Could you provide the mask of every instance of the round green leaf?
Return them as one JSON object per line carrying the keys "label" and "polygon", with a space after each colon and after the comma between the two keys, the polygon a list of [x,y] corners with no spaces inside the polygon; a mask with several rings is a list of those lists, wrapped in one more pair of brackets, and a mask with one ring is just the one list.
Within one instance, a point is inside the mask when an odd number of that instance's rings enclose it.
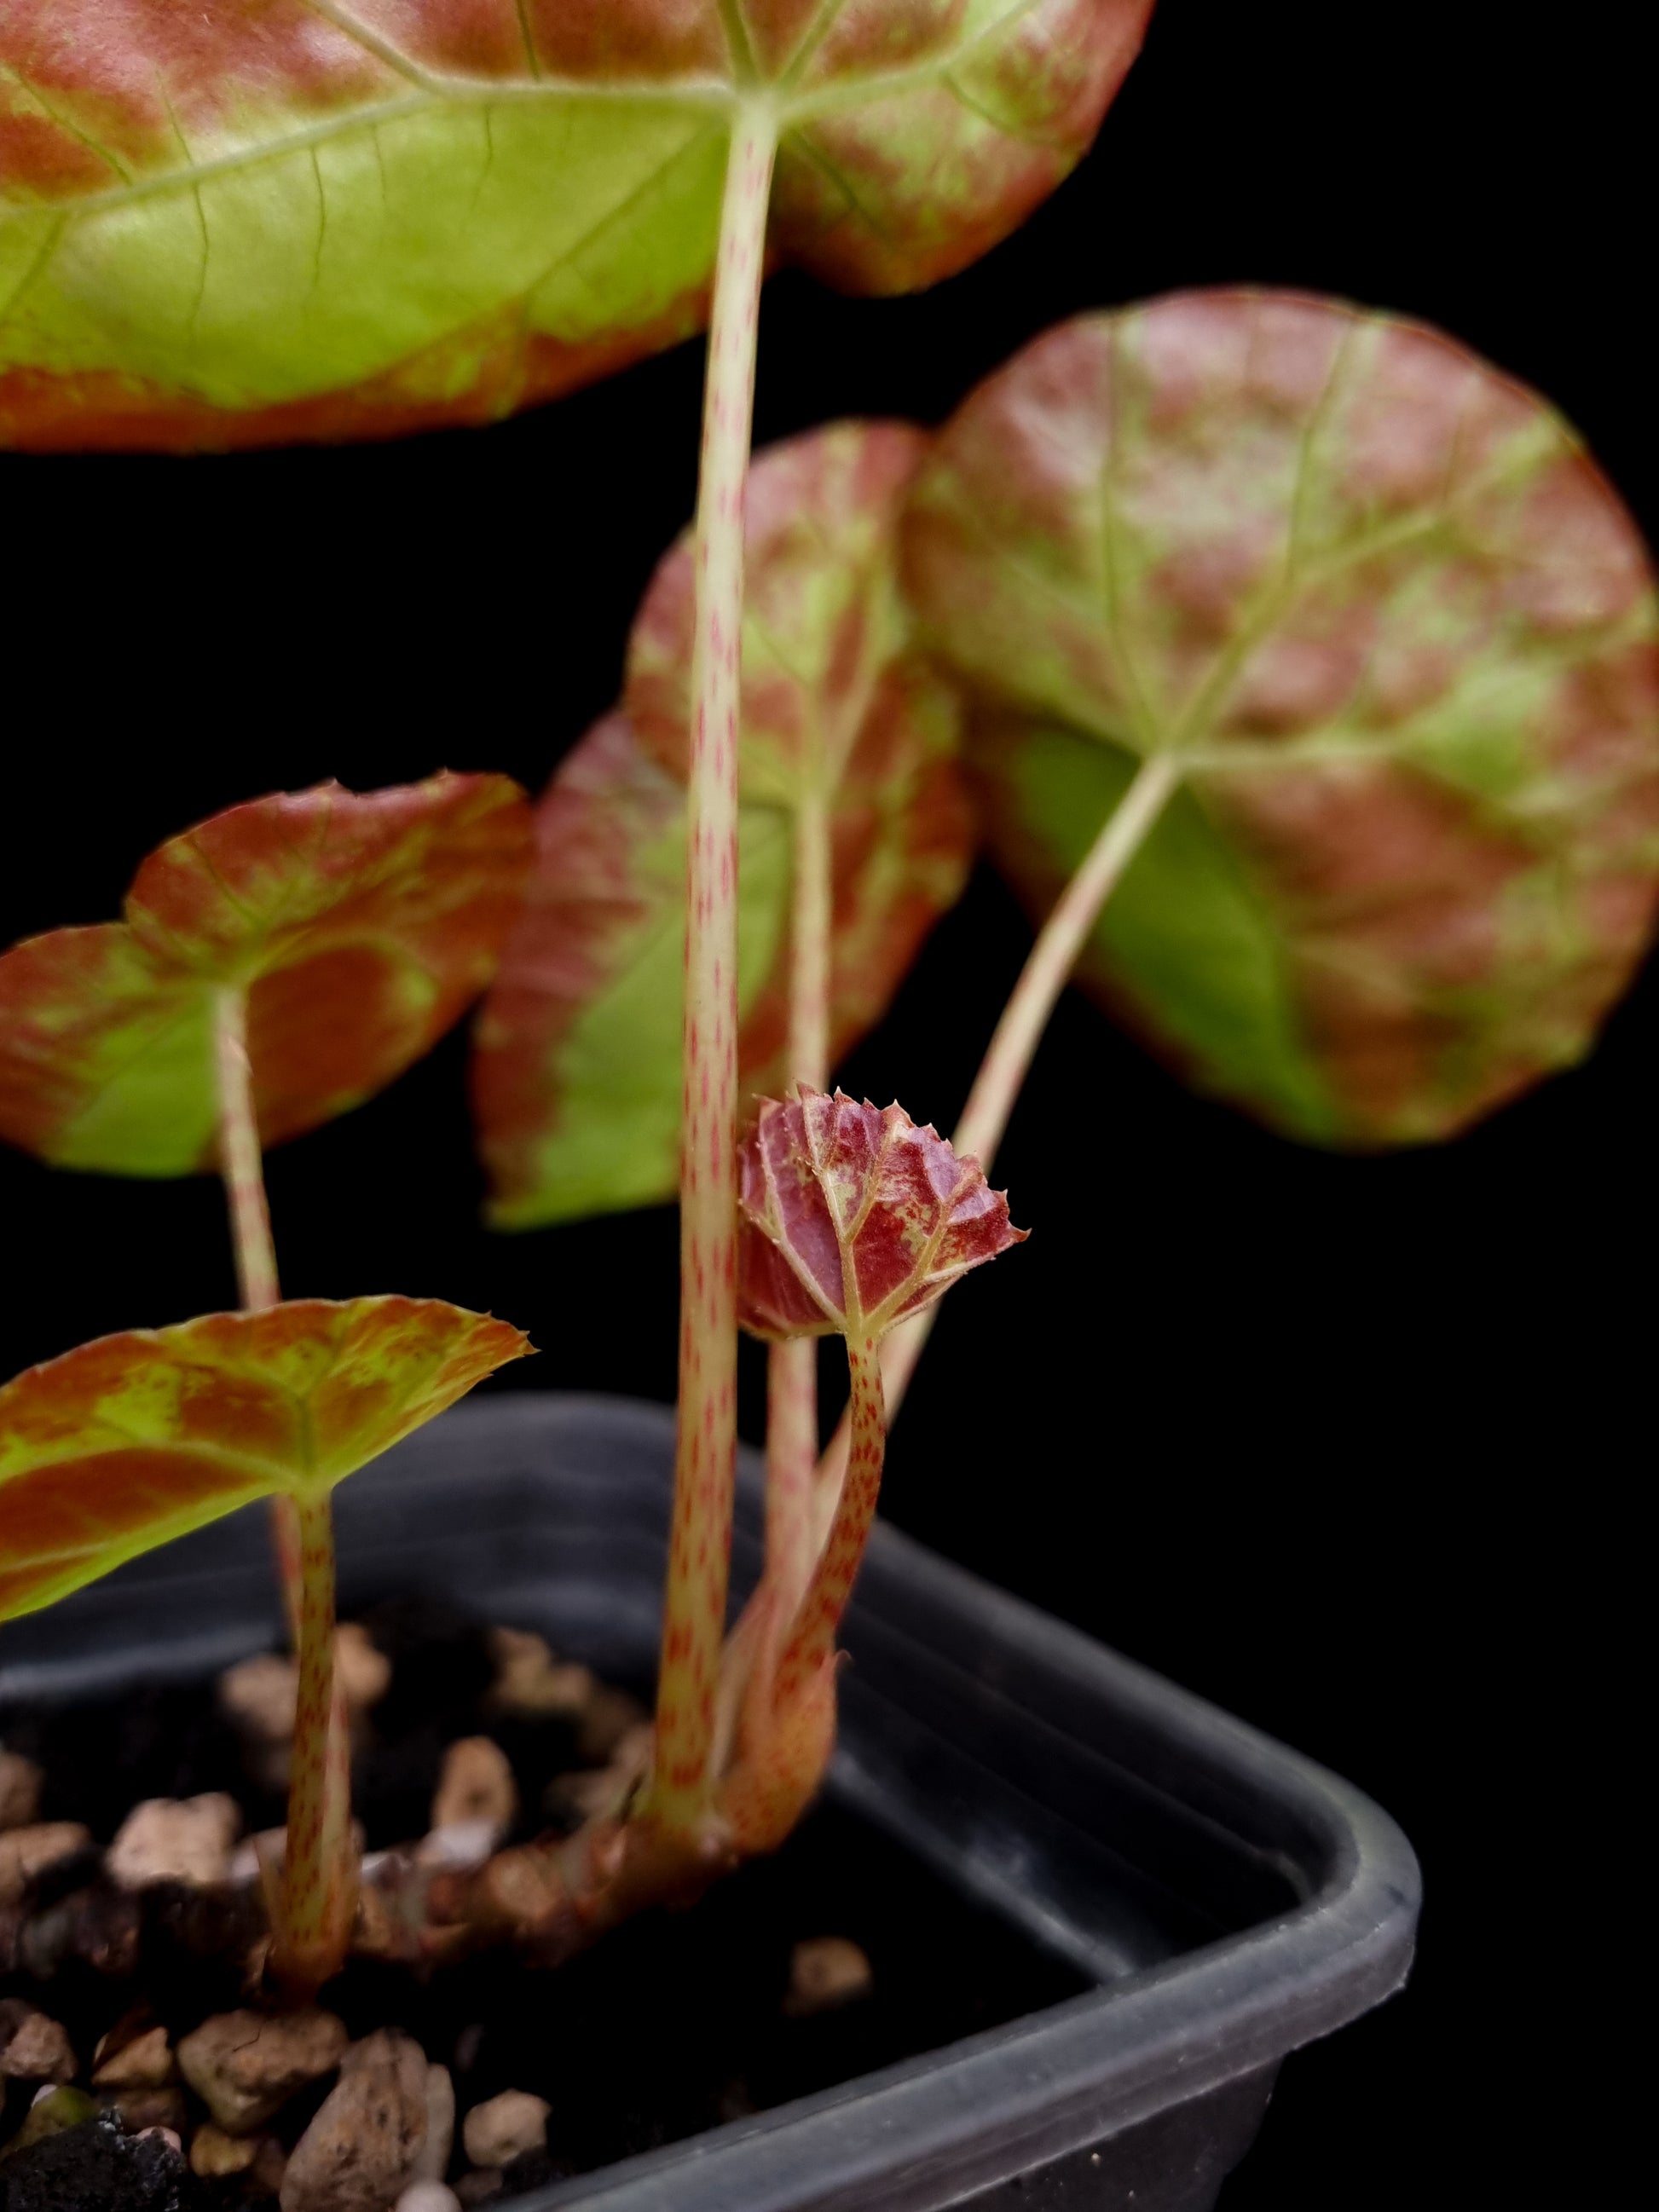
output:
{"label": "round green leaf", "polygon": [[763,99],[780,123],[772,251],[853,290],[890,291],[926,284],[967,264],[1018,224],[1081,155],[1138,48],[1152,0],[9,0],[0,14],[0,446],[181,449],[390,434],[437,423],[489,420],[591,379],[699,328],[708,304],[731,118],[738,102]]}
{"label": "round green leaf", "polygon": [[1069,323],[1040,338],[972,395],[945,431],[912,501],[906,572],[933,637],[978,697],[972,749],[993,854],[1034,914],[1044,913],[1142,757],[1172,748],[1186,765],[1183,787],[1108,905],[1084,957],[1079,977],[1197,1084],[1300,1138],[1361,1147],[1444,1137],[1583,1052],[1649,944],[1659,887],[1659,607],[1645,551],[1629,518],[1570,429],[1543,401],[1437,331],[1312,297],[1244,290],[1194,293]]}

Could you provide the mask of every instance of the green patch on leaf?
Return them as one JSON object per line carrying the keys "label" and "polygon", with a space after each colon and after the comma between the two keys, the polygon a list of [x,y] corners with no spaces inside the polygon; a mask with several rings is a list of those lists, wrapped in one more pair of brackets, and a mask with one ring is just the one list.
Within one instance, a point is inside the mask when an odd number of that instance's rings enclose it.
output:
{"label": "green patch on leaf", "polygon": [[[1018,806],[986,813],[993,852],[1033,913],[1045,912],[1133,757],[1170,758],[1185,787],[1097,929],[1080,979],[1207,1087],[1293,1136],[1362,1148],[1445,1138],[1584,1052],[1650,944],[1659,894],[1659,596],[1639,534],[1567,425],[1540,399],[1434,330],[1293,293],[1217,289],[1075,319],[1043,335],[969,397],[918,480],[907,524],[905,577],[933,644],[981,700],[978,769],[991,790],[1016,786]],[[1083,803],[1091,746],[1101,790]]]}
{"label": "green patch on leaf", "polygon": [[[1192,792],[1182,789],[1169,802],[1104,908],[1081,958],[1080,974],[1103,997],[1128,1003],[1129,1018],[1199,1089],[1227,1096],[1245,1093],[1265,1102],[1276,1124],[1316,1141],[1328,1141],[1337,1127],[1332,1101],[1300,1029],[1280,939],[1230,847]],[[1015,732],[1006,727],[981,753],[994,852],[1006,857],[1023,844],[1028,857],[1009,869],[1024,892],[1042,880],[1049,895],[1030,901],[1038,921],[1127,789],[1137,765],[1132,755],[1060,727],[1033,724]]]}
{"label": "green patch on leaf", "polygon": [[383,1296],[348,1301],[296,1300],[255,1313],[210,1315],[167,1328],[106,1336],[27,1370],[0,1389],[0,1620],[46,1606],[131,1558],[263,1496],[321,1494],[463,1396],[488,1374],[532,1349],[511,1325],[437,1301]]}
{"label": "green patch on leaf", "polygon": [[[672,1197],[678,1183],[685,849],[684,814],[665,834],[634,854],[641,915],[616,943],[609,980],[577,1012],[560,1042],[556,1105],[529,1146],[524,1195],[497,1197],[488,1215],[495,1227],[520,1229],[662,1202]],[[789,882],[788,820],[775,810],[744,808],[739,817],[738,969],[740,1015],[749,1009],[775,963],[787,925]]]}
{"label": "green patch on leaf", "polygon": [[[974,830],[957,768],[961,708],[956,690],[918,651],[896,569],[897,526],[926,440],[908,425],[838,424],[768,450],[750,472],[739,763],[739,1069],[748,1097],[788,1085],[789,958],[798,812],[812,805],[827,834],[830,921],[825,1034],[833,1058],[880,1018],[927,931],[961,892]],[[514,1229],[668,1200],[678,1187],[685,819],[695,600],[691,544],[684,538],[660,564],[631,633],[623,708],[599,722],[562,765],[538,806],[538,854],[525,904],[477,1024],[472,1077],[475,1115],[492,1186],[491,1221]]]}
{"label": "green patch on leaf", "polygon": [[979,0],[964,9],[890,0],[813,9],[670,0],[12,0],[0,14],[0,446],[191,448],[392,434],[441,422],[492,420],[684,337],[702,322],[713,271],[726,151],[734,113],[758,92],[781,125],[771,251],[851,289],[890,292],[930,283],[983,253],[1054,189],[1083,152],[1136,52],[1152,0]]}
{"label": "green patch on leaf", "polygon": [[331,784],[234,806],[160,847],[140,866],[119,922],[50,931],[0,955],[0,1136],[60,1166],[167,1177],[216,1166],[220,1097],[215,1056],[216,1000],[225,991],[245,996],[252,1093],[262,1141],[268,1145],[311,1128],[372,1096],[429,1048],[486,984],[517,908],[529,859],[530,812],[520,787],[503,776],[447,775],[362,795]]}

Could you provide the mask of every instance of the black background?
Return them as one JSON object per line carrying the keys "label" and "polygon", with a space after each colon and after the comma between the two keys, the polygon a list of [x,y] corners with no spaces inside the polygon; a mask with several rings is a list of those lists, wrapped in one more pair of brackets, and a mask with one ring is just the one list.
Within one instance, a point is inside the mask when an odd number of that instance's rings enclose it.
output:
{"label": "black background", "polygon": [[[1289,2066],[1260,2145],[1225,2191],[1226,2212],[1510,2200],[1555,2185],[1592,2204],[1614,2044],[1593,1978],[1632,1940],[1628,1899],[1645,1893],[1615,1731],[1633,1492],[1646,1480],[1656,994],[1651,975],[1617,1013],[1592,1060],[1444,1149],[1358,1161],[1296,1149],[1184,1094],[1077,1000],[1061,1005],[998,1164],[1033,1243],[953,1298],[893,1441],[887,1510],[912,1531],[1327,1761],[1379,1797],[1417,1842],[1429,1883],[1420,1968],[1407,1996]],[[629,613],[692,501],[702,354],[692,345],[515,423],[389,447],[175,463],[122,459],[0,462],[9,723],[0,802],[3,936],[111,916],[147,847],[225,803],[333,775],[359,787],[449,767],[505,769],[533,787],[616,690]],[[1550,43],[1511,6],[1443,0],[1358,9],[1312,0],[1169,0],[1090,160],[1020,234],[961,278],[911,300],[851,302],[785,276],[765,298],[757,437],[866,411],[939,420],[979,376],[1059,316],[1183,285],[1250,280],[1320,289],[1437,322],[1562,406],[1655,537],[1651,359],[1638,336],[1651,270],[1651,173],[1638,159],[1638,8],[1561,10]],[[271,1157],[269,1176],[286,1290],[301,1295],[399,1288],[491,1307],[531,1329],[543,1355],[522,1383],[672,1395],[675,1227],[666,1210],[507,1240],[478,1228],[459,1035],[369,1108]],[[63,1176],[0,1157],[10,1370],[109,1328],[177,1319],[233,1300],[218,1190]],[[1027,939],[1011,900],[981,877],[844,1078],[948,1127]],[[762,1418],[750,1364],[744,1425]]]}

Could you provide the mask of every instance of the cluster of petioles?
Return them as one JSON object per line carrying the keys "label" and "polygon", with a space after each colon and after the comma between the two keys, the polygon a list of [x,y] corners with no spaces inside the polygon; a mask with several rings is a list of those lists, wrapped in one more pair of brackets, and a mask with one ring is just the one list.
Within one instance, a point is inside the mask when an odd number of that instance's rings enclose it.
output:
{"label": "cluster of petioles", "polygon": [[[696,531],[663,564],[635,627],[623,700],[570,753],[537,814],[505,776],[462,774],[359,795],[333,785],[237,805],[159,848],[138,869],[120,921],[35,936],[0,957],[0,1137],[65,1169],[224,1178],[241,1309],[82,1345],[0,1389],[0,1620],[52,1603],[135,1554],[266,1498],[295,1673],[287,1832],[263,1847],[258,2002],[291,2021],[356,1953],[426,1971],[495,1945],[554,1966],[650,1902],[684,1899],[788,1835],[823,1780],[836,1737],[836,1637],[874,1519],[888,1425],[942,1291],[1020,1237],[984,1176],[1048,1014],[1073,969],[1202,1087],[1314,1142],[1366,1147],[1444,1137],[1582,1051],[1647,945],[1656,900],[1659,618],[1645,554],[1617,499],[1550,409],[1434,331],[1294,294],[1200,292],[1066,325],[991,378],[936,437],[894,423],[834,425],[749,465],[759,293],[771,252],[872,291],[934,281],[1009,230],[1082,150],[1139,43],[1147,0],[1047,0],[1002,10],[698,9],[697,37],[630,9],[626,81],[654,76],[661,99],[598,101],[623,135],[684,106],[697,145],[728,140],[711,267],[672,258],[716,224],[677,215],[649,282],[653,192],[592,211],[580,279],[477,301],[523,331],[544,289],[586,318],[577,345],[532,332],[514,387],[423,399],[449,331],[335,385],[290,354],[325,307],[357,335],[463,295],[470,222],[520,236],[464,160],[466,221],[407,222],[408,249],[324,301],[312,199],[271,200],[270,237],[303,204],[305,298],[271,322],[257,284],[217,339],[248,378],[276,360],[303,401],[216,409],[175,336],[146,338],[149,386],[94,349],[85,389],[27,349],[111,345],[174,285],[130,285],[100,322],[84,306],[94,267],[182,265],[204,237],[204,200],[274,156],[258,138],[194,174],[174,109],[97,0],[73,0],[90,76],[28,111],[51,195],[28,174],[24,364],[23,442],[223,443],[421,425],[538,394],[537,344],[599,372],[658,341],[666,324],[604,327],[610,300],[712,300]],[[351,1712],[337,1662],[332,1488],[531,1347],[511,1324],[432,1298],[282,1299],[263,1176],[264,1148],[310,1131],[392,1082],[484,993],[473,1094],[500,1225],[521,1227],[678,1195],[681,1247],[677,1455],[655,1717],[607,1769],[575,1830],[459,1859],[362,1852],[350,1818]],[[1042,924],[954,1139],[829,1089],[832,1065],[878,1018],[982,842]],[[331,3],[249,60],[228,30],[219,71],[167,57],[192,128],[301,112],[307,161],[361,101],[365,56],[411,81],[436,130],[476,120],[479,85],[450,72],[448,0],[416,0],[408,55]],[[769,1343],[764,1571],[728,1626],[739,1327]],[[612,52],[573,31],[567,70],[522,82],[516,28],[501,115],[553,117],[544,179],[557,181],[563,110]],[[64,185],[89,158],[82,96],[152,165],[127,192]],[[814,1338],[846,1340],[849,1409],[821,1454]],[[75,42],[36,33],[0,29],[0,72],[25,82]],[[824,202],[823,135],[865,194]],[[24,1899],[40,1868],[27,1821],[7,1833]],[[61,241],[109,220],[119,228],[64,274]]]}

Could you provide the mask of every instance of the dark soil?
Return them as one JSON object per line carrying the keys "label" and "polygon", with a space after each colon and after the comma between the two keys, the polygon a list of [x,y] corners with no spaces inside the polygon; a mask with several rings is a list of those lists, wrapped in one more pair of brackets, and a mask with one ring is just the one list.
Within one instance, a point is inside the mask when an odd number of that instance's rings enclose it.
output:
{"label": "dark soil", "polygon": [[127,2136],[113,2116],[104,2116],[40,2142],[9,2166],[0,2163],[0,2212],[198,2212],[215,2201],[162,2142]]}
{"label": "dark soil", "polygon": [[[508,2170],[508,2193],[588,2170],[835,2085],[1063,2000],[1085,1986],[1074,1971],[961,1896],[870,1824],[828,1802],[812,1812],[782,1850],[719,1884],[691,1911],[647,1914],[556,1972],[527,1970],[506,1954],[486,1954],[419,1980],[404,1970],[356,1962],[320,1997],[357,2037],[386,2023],[404,2027],[454,2074],[458,2108],[455,2173],[464,2170],[459,2122],[470,2106],[508,2087],[535,2092],[552,2106],[548,2148]],[[372,1850],[423,1832],[445,1746],[462,1735],[491,1735],[513,1763],[522,1808],[519,1836],[541,1834],[562,1818],[554,1778],[580,1766],[574,1727],[566,1720],[505,1718],[485,1704],[494,1671],[483,1631],[446,1608],[420,1601],[386,1605],[362,1618],[395,1668],[355,1772],[356,1808]],[[154,1688],[33,1716],[0,1714],[0,1736],[46,1770],[41,1820],[79,1820],[106,1843],[137,1800],[227,1790],[241,1802],[249,1832],[280,1820],[281,1802],[249,1784],[240,1737],[204,1685]],[[143,1896],[135,1972],[115,1943],[102,1959],[0,1976],[0,1996],[24,1996],[67,2027],[86,2071],[97,2038],[141,2002],[178,2038],[210,2013],[245,2002],[235,1966],[216,1950],[235,1938],[243,1911],[223,1898],[162,1888]],[[788,2017],[782,2005],[794,1945],[825,1935],[851,1939],[873,1970],[870,1993],[814,2017]],[[98,1863],[92,1853],[53,1869],[31,1910],[88,1911]],[[180,2205],[254,2203],[240,2179],[204,2185],[187,2177]],[[277,2130],[294,2141],[326,2093],[326,2082],[287,2107]],[[0,2139],[15,2132],[33,2091],[9,2084]],[[9,2202],[0,2153],[0,2206]]]}

